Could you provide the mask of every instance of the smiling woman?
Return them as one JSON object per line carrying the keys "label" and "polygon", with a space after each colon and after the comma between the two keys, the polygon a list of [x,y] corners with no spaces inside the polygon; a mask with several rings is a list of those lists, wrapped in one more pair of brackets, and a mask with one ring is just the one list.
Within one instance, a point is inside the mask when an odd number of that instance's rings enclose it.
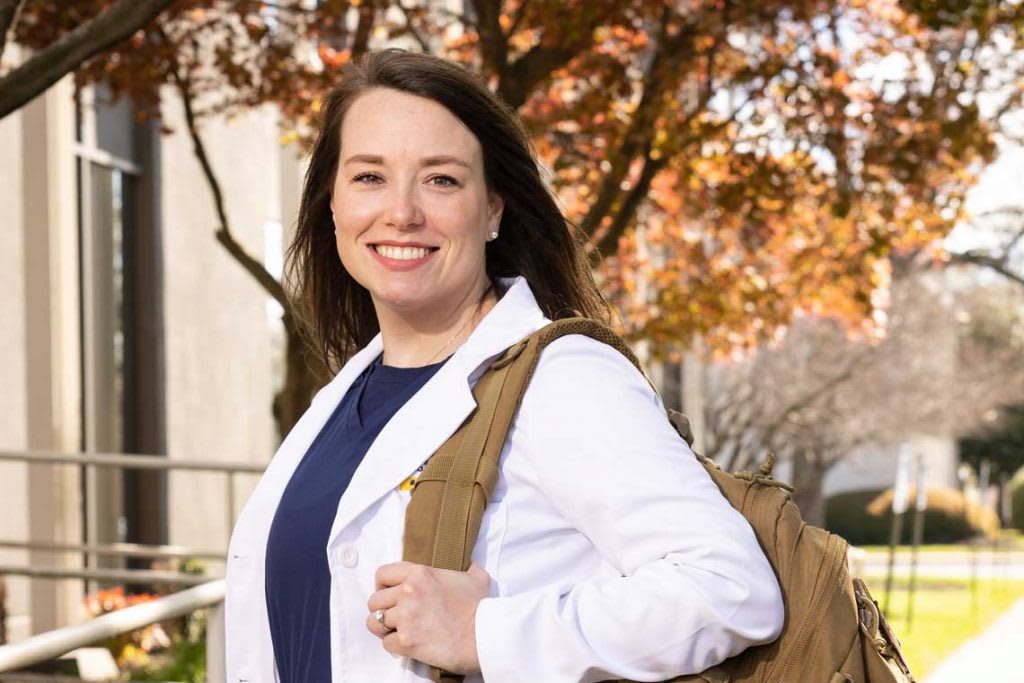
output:
{"label": "smiling woman", "polygon": [[660,399],[639,371],[610,345],[573,333],[546,345],[513,420],[466,572],[401,561],[405,516],[425,464],[477,409],[472,388],[504,352],[558,318],[581,317],[607,322],[609,311],[595,284],[578,237],[544,184],[525,134],[513,112],[468,71],[435,57],[388,49],[349,65],[326,101],[305,181],[296,236],[287,254],[289,281],[327,366],[341,366],[286,438],[239,517],[229,547],[226,610],[228,680],[247,683],[407,682],[432,680],[431,666],[466,676],[466,682],[660,680],[699,671],[779,634],[783,617],[778,583],[748,523],[727,502],[665,416]]}
{"label": "smiling woman", "polygon": [[485,244],[498,237],[504,202],[499,194],[488,188],[481,145],[465,125],[447,109],[433,100],[388,88],[378,88],[362,94],[349,106],[341,131],[340,164],[333,188],[331,203],[339,256],[346,271],[369,291],[385,341],[384,363],[404,367],[421,366],[439,355],[449,330],[458,329],[467,310],[467,297],[482,302],[477,315],[485,315],[497,297],[483,295],[491,289],[486,269]]}
{"label": "smiling woman", "polygon": [[[287,274],[327,367],[338,367],[379,333],[384,333],[387,361],[413,366],[446,342],[471,311],[478,320],[494,301],[502,277],[525,276],[535,287],[539,305],[551,319],[580,315],[608,322],[611,311],[597,288],[577,230],[566,220],[542,179],[523,127],[515,114],[474,75],[445,60],[398,50],[384,50],[346,67],[339,85],[326,99],[305,182],[295,239],[288,252]],[[386,247],[432,249],[423,261],[403,262],[414,253],[398,253]],[[421,340],[425,356],[418,357],[402,340],[412,334]],[[388,318],[397,326],[388,331]]]}

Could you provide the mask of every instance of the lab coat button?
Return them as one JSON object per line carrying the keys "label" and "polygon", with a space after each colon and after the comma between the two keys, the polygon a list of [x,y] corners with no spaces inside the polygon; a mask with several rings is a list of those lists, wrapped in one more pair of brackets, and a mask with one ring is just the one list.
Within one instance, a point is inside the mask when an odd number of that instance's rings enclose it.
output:
{"label": "lab coat button", "polygon": [[347,568],[352,568],[356,566],[358,562],[358,553],[355,547],[351,545],[343,546],[342,553],[342,563]]}

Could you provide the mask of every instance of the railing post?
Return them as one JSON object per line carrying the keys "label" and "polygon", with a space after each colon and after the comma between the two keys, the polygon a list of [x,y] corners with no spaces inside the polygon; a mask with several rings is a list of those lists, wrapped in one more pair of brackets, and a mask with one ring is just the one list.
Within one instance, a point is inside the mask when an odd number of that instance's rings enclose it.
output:
{"label": "railing post", "polygon": [[207,683],[226,683],[225,638],[224,603],[223,601],[207,609],[206,640],[206,651]]}

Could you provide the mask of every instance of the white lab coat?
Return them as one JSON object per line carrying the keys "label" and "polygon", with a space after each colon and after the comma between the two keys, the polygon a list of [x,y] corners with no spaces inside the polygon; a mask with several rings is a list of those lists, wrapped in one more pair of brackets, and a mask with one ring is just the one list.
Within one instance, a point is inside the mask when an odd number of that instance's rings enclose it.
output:
{"label": "white lab coat", "polygon": [[[641,375],[614,349],[582,335],[569,335],[554,342],[544,351],[503,451],[500,480],[485,515],[472,558],[493,577],[491,595],[478,606],[476,633],[482,676],[467,676],[466,683],[569,682],[626,678],[654,681],[706,668],[754,644],[773,640],[782,629],[783,609],[777,581],[747,522],[730,507],[664,416],[663,405]],[[330,615],[331,668],[334,683],[399,683],[430,680],[424,664],[388,654],[365,626],[376,568],[401,559],[405,508],[411,495],[398,488],[457,428],[476,406],[470,389],[491,359],[547,322],[524,278],[505,279],[508,291],[437,374],[389,421],[369,450],[340,501],[325,551],[331,572]],[[325,386],[281,445],[239,517],[228,549],[226,614],[228,681],[274,683],[276,676],[264,591],[265,546],[276,506],[296,465],[354,379],[383,349],[379,334]]]}

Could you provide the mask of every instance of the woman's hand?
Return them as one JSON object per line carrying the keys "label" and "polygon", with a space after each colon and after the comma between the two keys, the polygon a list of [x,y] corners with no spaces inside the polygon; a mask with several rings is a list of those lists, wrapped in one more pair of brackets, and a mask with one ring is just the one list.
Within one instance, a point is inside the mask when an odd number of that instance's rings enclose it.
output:
{"label": "woman's hand", "polygon": [[[376,573],[376,591],[367,602],[370,612],[367,621],[367,629],[382,639],[385,650],[394,655],[409,657],[452,673],[469,674],[480,672],[475,636],[475,618],[478,603],[490,594],[490,577],[479,565],[472,564],[467,572],[455,572],[407,562],[400,562],[380,566]],[[384,610],[384,626],[376,618],[376,610]]]}

